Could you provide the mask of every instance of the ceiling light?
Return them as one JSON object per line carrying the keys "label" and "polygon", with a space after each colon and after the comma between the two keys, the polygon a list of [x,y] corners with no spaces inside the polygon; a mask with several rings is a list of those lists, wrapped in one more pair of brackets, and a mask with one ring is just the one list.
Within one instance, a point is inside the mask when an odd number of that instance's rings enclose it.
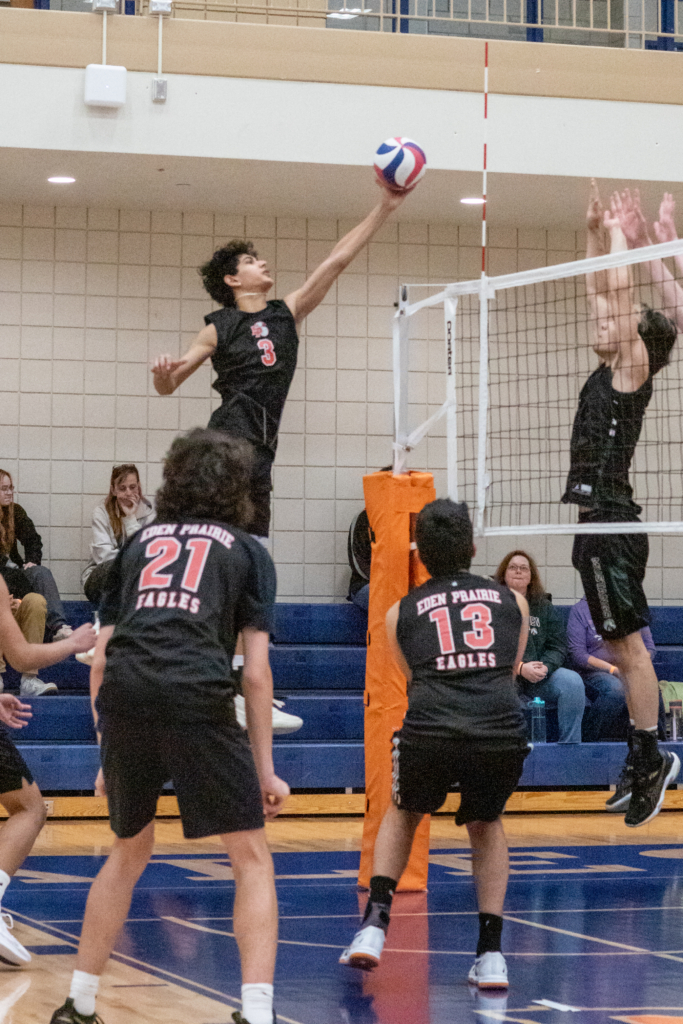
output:
{"label": "ceiling light", "polygon": [[75,183],[76,179],[70,176],[53,176],[48,178],[48,182],[56,184],[66,184]]}
{"label": "ceiling light", "polygon": [[326,17],[342,20],[352,19],[362,15],[373,13],[372,9],[352,8],[346,8],[345,6],[337,12],[329,13]]}
{"label": "ceiling light", "polygon": [[482,197],[467,197],[461,199],[460,202],[467,205],[483,205],[485,201]]}

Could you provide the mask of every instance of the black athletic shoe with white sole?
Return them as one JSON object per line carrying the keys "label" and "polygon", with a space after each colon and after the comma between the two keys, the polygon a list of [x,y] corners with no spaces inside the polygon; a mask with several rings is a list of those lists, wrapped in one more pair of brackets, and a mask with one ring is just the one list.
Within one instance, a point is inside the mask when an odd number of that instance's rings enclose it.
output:
{"label": "black athletic shoe with white sole", "polygon": [[73,999],[69,997],[61,1008],[55,1011],[51,1019],[50,1024],[104,1024],[101,1018],[95,1013],[88,1016],[82,1015],[76,1012]]}
{"label": "black athletic shoe with white sole", "polygon": [[652,768],[637,765],[634,769],[631,800],[625,818],[625,824],[629,827],[636,827],[646,824],[658,814],[663,804],[667,786],[677,779],[680,769],[680,761],[677,755],[668,751],[660,751],[661,761],[659,766]]}
{"label": "black athletic shoe with white sole", "polygon": [[630,750],[626,762],[623,767],[616,784],[616,789],[606,801],[605,806],[606,810],[613,811],[617,811],[626,810],[631,799],[633,782],[633,767]]}

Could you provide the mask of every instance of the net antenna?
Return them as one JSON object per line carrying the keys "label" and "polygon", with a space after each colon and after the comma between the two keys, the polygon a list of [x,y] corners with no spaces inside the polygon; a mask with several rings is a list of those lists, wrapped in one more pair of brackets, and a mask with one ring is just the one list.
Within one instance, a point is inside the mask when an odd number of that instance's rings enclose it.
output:
{"label": "net antenna", "polygon": [[[570,441],[580,388],[598,363],[591,347],[593,320],[586,295],[585,275],[618,267],[631,266],[637,299],[656,309],[662,306],[645,266],[650,262],[683,255],[683,239],[659,245],[510,274],[448,284],[402,284],[393,330],[394,403],[395,425],[394,474],[406,471],[409,451],[418,445],[440,419],[446,417],[448,497],[470,502],[477,536],[538,535],[590,533],[683,533],[683,355],[678,350],[683,338],[674,345],[671,363],[653,377],[653,392],[629,472],[635,501],[643,506],[642,522],[578,523],[578,506],[561,504],[569,465]],[[446,397],[440,408],[418,427],[410,431],[408,393],[411,319],[422,309],[443,306],[444,321]]]}

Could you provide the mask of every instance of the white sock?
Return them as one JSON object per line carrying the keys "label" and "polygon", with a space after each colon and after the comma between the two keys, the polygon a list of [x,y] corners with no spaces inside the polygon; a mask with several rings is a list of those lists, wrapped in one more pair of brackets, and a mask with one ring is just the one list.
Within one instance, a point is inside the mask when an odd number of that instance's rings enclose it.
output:
{"label": "white sock", "polygon": [[629,719],[630,725],[635,728],[635,720],[633,719]]}
{"label": "white sock", "polygon": [[7,873],[0,869],[0,905],[3,898],[6,890],[11,880],[10,876]]}
{"label": "white sock", "polygon": [[242,1015],[249,1024],[273,1024],[273,984],[243,984],[241,988],[242,1000]]}
{"label": "white sock", "polygon": [[76,1012],[84,1016],[91,1016],[95,1013],[96,997],[98,990],[100,978],[98,976],[75,970],[72,977],[71,989],[69,995],[73,999]]}
{"label": "white sock", "polygon": [[232,661],[232,668],[235,669],[241,667],[243,667],[244,663],[244,655],[234,655]]}

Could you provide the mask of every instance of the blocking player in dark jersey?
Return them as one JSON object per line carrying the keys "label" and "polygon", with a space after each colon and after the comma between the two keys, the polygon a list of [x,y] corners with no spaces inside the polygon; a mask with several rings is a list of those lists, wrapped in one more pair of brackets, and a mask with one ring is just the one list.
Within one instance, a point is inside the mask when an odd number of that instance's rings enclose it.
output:
{"label": "blocking player in dark jersey", "polygon": [[[250,450],[246,442],[217,431],[197,430],[174,441],[165,462],[163,484],[157,495],[157,520],[134,536],[119,553],[110,574],[100,612],[101,625],[91,677],[91,692],[101,744],[102,775],[115,841],[110,855],[90,890],[69,999],[53,1015],[51,1024],[96,1024],[95,1001],[99,979],[128,912],[133,889],[153,850],[156,802],[164,782],[173,780],[186,838],[220,835],[235,873],[234,928],[242,963],[242,1014],[232,1015],[238,1024],[273,1024],[273,976],[277,939],[277,908],[272,860],[265,840],[264,819],[276,816],[290,790],[273,772],[270,711],[273,687],[267,651],[275,596],[275,571],[268,552],[243,529],[252,512],[249,496]],[[245,649],[244,681],[249,739],[236,723],[229,669],[237,635],[242,630]]]}
{"label": "blocking player in dark jersey", "polygon": [[[27,765],[4,728],[0,727],[0,802],[9,815],[0,832],[0,902],[3,898],[11,879],[29,853],[45,822],[45,808],[40,791]],[[12,613],[12,600],[4,580],[0,576],[0,650],[15,669],[23,673],[34,672],[59,662],[72,655],[90,649],[96,636],[93,627],[87,624],[78,628],[66,639],[50,644],[31,644],[26,641]],[[11,933],[12,918],[4,912],[0,918],[0,963],[20,967],[30,962],[31,955]],[[22,729],[32,716],[30,704],[25,704],[12,694],[0,692],[0,722],[12,729]]]}
{"label": "blocking player in dark jersey", "polygon": [[[653,377],[667,365],[677,334],[676,326],[665,314],[634,304],[629,267],[624,267],[587,275],[587,290],[594,327],[591,343],[601,362],[582,387],[571,437],[571,461],[563,502],[580,505],[580,523],[637,522],[642,509],[634,500],[628,472],[653,390]],[[675,754],[659,750],[657,742],[658,688],[656,675],[639,631],[650,621],[643,585],[649,548],[646,534],[576,534],[571,559],[581,578],[595,628],[608,644],[625,689],[633,730],[629,738],[629,755],[616,793],[607,803],[613,810],[628,805],[624,823],[634,828],[652,819],[662,806],[667,785],[677,778],[681,763]],[[593,180],[587,215],[587,257],[605,255],[607,232],[612,253],[628,248],[615,201],[610,212],[602,210],[597,185]]]}
{"label": "blocking player in dark jersey", "polygon": [[517,786],[528,750],[526,729],[513,675],[524,653],[528,636],[528,606],[525,598],[496,582],[470,573],[470,563],[475,551],[467,506],[442,499],[425,506],[416,520],[416,540],[420,557],[432,578],[393,606],[386,615],[387,636],[395,658],[408,680],[408,709],[401,729],[393,737],[393,800],[384,816],[375,844],[370,894],[362,925],[339,962],[369,971],[378,964],[389,923],[392,897],[408,861],[415,832],[424,815],[438,811],[455,782],[460,784],[461,800],[455,823],[468,827],[479,912],[479,942],[468,980],[481,988],[504,988],[508,986],[507,967],[501,952],[502,913],[508,874],[508,851],[500,816],[508,799]]}
{"label": "blocking player in dark jersey", "polygon": [[249,440],[256,450],[252,488],[254,515],[248,531],[260,537],[268,537],[270,520],[271,471],[277,445],[277,437],[282,413],[296,367],[299,341],[297,327],[323,300],[336,280],[406,197],[407,191],[398,193],[382,187],[382,197],[370,214],[337,243],[330,254],[300,287],[281,300],[266,300],[273,283],[266,261],[259,258],[251,242],[236,239],[215,252],[213,256],[200,270],[208,294],[224,308],[205,317],[206,324],[180,360],[165,354],[157,358],[151,368],[157,393],[168,396],[209,357],[218,376],[213,385],[223,400],[210,419],[209,426]]}

